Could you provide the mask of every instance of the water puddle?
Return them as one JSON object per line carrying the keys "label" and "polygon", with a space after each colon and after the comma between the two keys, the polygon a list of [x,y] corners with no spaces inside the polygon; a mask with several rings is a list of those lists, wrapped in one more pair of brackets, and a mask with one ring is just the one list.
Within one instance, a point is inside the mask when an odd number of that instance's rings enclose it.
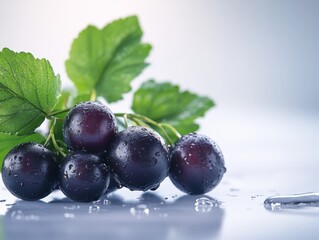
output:
{"label": "water puddle", "polygon": [[215,207],[219,207],[220,204],[221,203],[214,199],[213,200],[205,197],[202,197],[195,200],[195,202],[194,207],[195,205],[195,211],[198,212],[204,213],[205,212],[209,212]]}
{"label": "water puddle", "polygon": [[274,196],[267,198],[264,202],[264,206],[267,210],[276,211],[274,210],[291,209],[295,209],[307,207],[318,207],[319,205],[319,193],[305,193],[301,194],[297,194],[278,196]]}

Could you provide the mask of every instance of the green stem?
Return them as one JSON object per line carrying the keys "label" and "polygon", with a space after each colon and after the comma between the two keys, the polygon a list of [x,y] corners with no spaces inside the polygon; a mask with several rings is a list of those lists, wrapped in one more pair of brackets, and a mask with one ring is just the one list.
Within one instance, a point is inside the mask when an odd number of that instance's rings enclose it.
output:
{"label": "green stem", "polygon": [[137,119],[133,118],[127,118],[129,119],[137,125],[140,125],[141,123],[141,121]]}
{"label": "green stem", "polygon": [[128,128],[128,123],[127,114],[124,114],[123,118],[124,118],[125,127]]}
{"label": "green stem", "polygon": [[174,143],[169,136],[161,124],[158,124],[159,128],[161,129],[165,136],[167,138],[171,145],[175,144]]}
{"label": "green stem", "polygon": [[150,126],[144,122],[137,118],[133,118],[135,117],[131,118],[137,125],[150,128]]}
{"label": "green stem", "polygon": [[45,144],[46,146],[51,138],[54,148],[64,157],[66,156],[66,152],[65,154],[62,149],[61,149],[57,143],[54,132],[55,126],[57,119],[55,118],[53,118],[53,121],[50,128],[49,134],[46,140],[44,146]]}
{"label": "green stem", "polygon": [[48,137],[47,137],[45,142],[44,145],[45,146],[47,146],[51,138],[51,134],[49,133]]}
{"label": "green stem", "polygon": [[90,101],[96,101],[97,95],[96,96],[96,91],[97,90],[93,89],[92,90],[90,98]]}
{"label": "green stem", "polygon": [[59,110],[48,114],[47,115],[46,117],[49,119],[57,115],[70,111],[70,108],[66,108],[68,109]]}
{"label": "green stem", "polygon": [[62,152],[64,151],[58,146],[54,133],[52,136],[52,142],[57,151],[64,157],[66,156],[66,153]]}
{"label": "green stem", "polygon": [[125,122],[125,118],[127,118],[131,120],[137,124],[137,125],[149,127],[148,123],[149,124],[150,124],[157,127],[162,131],[164,135],[170,143],[170,144],[174,144],[174,143],[171,139],[167,133],[167,132],[164,127],[165,127],[171,131],[176,137],[180,138],[181,136],[181,134],[171,125],[167,123],[159,123],[145,116],[137,114],[119,113],[115,113],[115,116],[118,117],[123,117]]}
{"label": "green stem", "polygon": [[180,138],[183,136],[176,130],[177,129],[172,126],[172,125],[165,123],[161,123],[162,126],[167,128],[171,130],[178,138]]}

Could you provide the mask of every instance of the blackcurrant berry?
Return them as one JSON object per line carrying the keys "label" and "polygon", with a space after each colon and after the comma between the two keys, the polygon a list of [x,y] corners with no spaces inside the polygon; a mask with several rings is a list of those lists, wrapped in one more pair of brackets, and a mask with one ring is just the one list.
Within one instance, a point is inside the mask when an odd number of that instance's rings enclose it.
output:
{"label": "blackcurrant berry", "polygon": [[93,153],[101,152],[106,150],[108,144],[117,131],[116,126],[116,120],[114,115],[109,108],[101,103],[97,102],[84,102],[77,105],[70,110],[66,118],[63,128],[63,136],[65,141],[70,149],[76,151],[78,150]]}
{"label": "blackcurrant berry", "polygon": [[99,199],[103,195],[109,184],[110,177],[109,172],[106,166],[101,159],[101,158],[96,155],[82,152],[75,152],[66,156],[63,160],[60,165],[59,176],[59,185],[62,192],[69,198],[75,201],[84,202],[88,202],[93,201]]}
{"label": "blackcurrant berry", "polygon": [[171,151],[171,163],[169,175],[170,179],[177,188],[186,193],[195,195],[199,194],[203,194],[208,192],[218,185],[221,180],[226,169],[224,165],[224,158],[220,149],[214,141],[203,135],[194,133],[191,133],[180,138]]}
{"label": "blackcurrant berry", "polygon": [[112,176],[111,175],[109,184],[104,193],[105,194],[109,194],[113,192],[118,189],[118,184]]}
{"label": "blackcurrant berry", "polygon": [[152,130],[144,127],[134,126],[126,129],[116,135],[112,141],[107,152],[108,156],[108,162],[113,175],[118,182],[131,190],[140,190],[144,191],[157,188],[168,174],[169,164],[168,151],[167,147],[159,135]]}
{"label": "blackcurrant berry", "polygon": [[43,146],[38,143],[27,143],[21,144],[12,149],[7,155],[4,160],[2,170],[2,178],[5,185],[10,192],[17,197],[24,200],[38,200],[50,194],[55,188],[57,184],[58,165],[54,154]]}

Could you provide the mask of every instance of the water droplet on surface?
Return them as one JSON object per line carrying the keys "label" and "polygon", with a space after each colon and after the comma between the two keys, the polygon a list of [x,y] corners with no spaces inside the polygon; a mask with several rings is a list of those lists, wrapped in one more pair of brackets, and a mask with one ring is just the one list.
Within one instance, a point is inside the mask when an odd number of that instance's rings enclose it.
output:
{"label": "water droplet on surface", "polygon": [[135,207],[130,208],[130,214],[134,216],[139,218],[144,216],[148,216],[149,214],[149,210],[147,206],[147,205],[144,204],[140,204]]}
{"label": "water droplet on surface", "polygon": [[160,156],[160,152],[156,152],[155,154],[156,156]]}
{"label": "water droplet on surface", "polygon": [[64,213],[64,217],[67,218],[72,219],[76,216],[72,213]]}
{"label": "water droplet on surface", "polygon": [[91,206],[89,206],[89,213],[94,213],[99,212],[100,208],[99,206],[95,205]]}
{"label": "water droplet on surface", "polygon": [[304,207],[315,207],[319,206],[319,193],[305,193],[303,194],[296,194],[280,196],[274,196],[267,198],[264,202],[264,207],[268,210],[272,211],[286,209],[296,209]]}
{"label": "water droplet on surface", "polygon": [[79,206],[73,205],[66,205],[68,206],[64,206],[63,208],[69,210],[74,210],[78,208],[79,208]]}
{"label": "water droplet on surface", "polygon": [[23,221],[37,221],[39,220],[39,216],[31,214],[32,215],[26,215],[20,210],[16,210],[18,211],[13,211],[11,214],[11,218],[16,220]]}
{"label": "water droplet on surface", "polygon": [[219,207],[220,203],[216,200],[211,200],[205,197],[202,197],[195,200],[195,202],[194,207],[195,205],[195,211],[198,212],[204,213],[205,212],[209,212],[211,211],[213,207]]}
{"label": "water droplet on surface", "polygon": [[93,201],[92,204],[97,205],[101,203],[101,200],[95,200],[97,201]]}
{"label": "water droplet on surface", "polygon": [[262,195],[256,194],[258,195],[252,195],[251,198],[253,200],[259,197],[260,197],[264,196]]}

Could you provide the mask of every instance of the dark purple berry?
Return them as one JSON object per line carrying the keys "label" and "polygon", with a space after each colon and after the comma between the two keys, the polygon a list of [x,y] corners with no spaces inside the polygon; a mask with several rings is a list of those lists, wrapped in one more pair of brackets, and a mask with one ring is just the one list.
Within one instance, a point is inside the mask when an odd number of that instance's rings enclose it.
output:
{"label": "dark purple berry", "polygon": [[75,201],[84,202],[88,202],[96,200],[100,198],[104,193],[109,184],[110,177],[109,172],[106,166],[98,156],[92,154],[81,152],[76,152],[68,155],[64,159],[60,165],[59,176],[59,185],[62,192],[69,198]]}
{"label": "dark purple berry", "polygon": [[70,149],[76,151],[86,151],[92,153],[102,152],[102,151],[106,150],[108,144],[112,138],[116,133],[116,120],[114,115],[109,108],[101,103],[97,102],[84,102],[77,105],[71,109],[66,118],[63,129],[63,136],[65,141]]}
{"label": "dark purple berry", "polygon": [[5,185],[10,192],[17,197],[24,200],[38,200],[45,197],[53,191],[57,184],[58,164],[53,153],[40,144],[34,143],[25,143],[17,146],[8,153],[4,160],[2,168],[2,178]]}
{"label": "dark purple berry", "polygon": [[195,195],[207,193],[217,186],[221,180],[226,169],[224,165],[224,158],[220,149],[214,141],[203,135],[194,133],[191,133],[180,138],[176,143],[171,152],[171,164],[169,176],[174,185],[183,192]]}
{"label": "dark purple berry", "polygon": [[105,194],[109,194],[113,192],[118,189],[118,184],[112,176],[111,175],[109,184],[104,193]]}
{"label": "dark purple berry", "polygon": [[138,126],[130,127],[117,134],[110,144],[108,152],[108,161],[113,175],[120,184],[132,190],[140,190],[144,191],[157,188],[168,174],[169,164],[168,151],[167,147],[161,138],[157,133],[150,129]]}

